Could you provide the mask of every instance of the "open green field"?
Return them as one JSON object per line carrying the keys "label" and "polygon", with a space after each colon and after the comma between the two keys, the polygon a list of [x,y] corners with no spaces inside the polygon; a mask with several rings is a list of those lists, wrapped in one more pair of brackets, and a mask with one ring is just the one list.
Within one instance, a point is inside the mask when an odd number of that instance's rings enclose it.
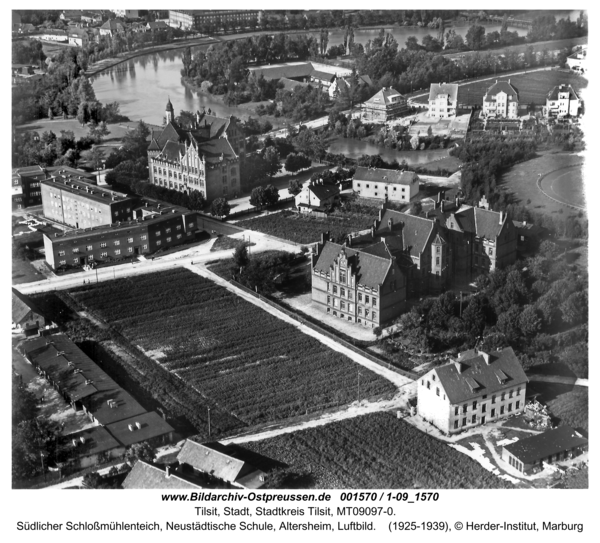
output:
{"label": "open green field", "polygon": [[288,465],[288,472],[303,482],[303,488],[339,488],[343,489],[366,488],[421,488],[425,489],[452,488],[508,488],[512,486],[493,475],[472,459],[399,419],[391,412],[381,412],[348,419],[257,442],[244,443],[243,447]]}
{"label": "open green field", "polygon": [[[505,190],[513,195],[519,204],[526,205],[533,211],[539,211],[546,213],[566,212],[570,214],[576,214],[577,212],[551,200],[544,195],[537,186],[537,182],[539,175],[567,166],[578,164],[582,162],[582,157],[567,153],[546,153],[539,157],[510,167],[502,176],[500,186],[501,190]],[[581,194],[584,190],[582,186],[583,176],[576,175],[570,180],[573,184],[573,190]],[[563,177],[563,189],[567,180]]]}
{"label": "open green field", "polygon": [[270,235],[302,244],[309,244],[319,241],[323,232],[330,231],[330,239],[337,241],[342,239],[351,233],[369,228],[377,216],[378,210],[373,206],[373,214],[361,214],[355,213],[344,215],[332,215],[325,219],[315,218],[308,215],[304,216],[290,211],[286,211],[237,222],[236,226],[243,228],[262,232]]}
{"label": "open green field", "polygon": [[[357,367],[349,358],[326,347],[317,340],[220,286],[184,268],[77,288],[69,293],[84,307],[109,324],[163,367],[180,378],[187,394],[192,391],[245,425],[250,425],[278,420],[348,404],[355,400]],[[361,367],[361,389],[367,398],[395,392],[395,387],[386,380]]]}
{"label": "open green field", "polygon": [[[538,106],[545,105],[547,93],[555,86],[559,84],[570,84],[576,92],[587,88],[588,82],[585,77],[563,70],[552,69],[530,73],[513,74],[509,75],[499,74],[495,76],[487,76],[482,80],[461,84],[458,89],[458,103],[470,106],[482,106],[484,93],[497,81],[509,81],[517,89],[519,96],[519,104],[528,105],[533,102]],[[428,95],[424,95],[415,100],[421,103],[428,103]]]}

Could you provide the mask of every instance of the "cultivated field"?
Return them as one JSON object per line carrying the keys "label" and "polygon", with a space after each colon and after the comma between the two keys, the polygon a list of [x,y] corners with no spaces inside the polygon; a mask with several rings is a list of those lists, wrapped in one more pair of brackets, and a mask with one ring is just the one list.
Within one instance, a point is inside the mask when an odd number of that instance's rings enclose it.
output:
{"label": "cultivated field", "polygon": [[353,418],[258,442],[244,443],[244,447],[289,465],[289,471],[302,477],[310,488],[502,488],[511,486],[488,472],[476,462],[442,442],[422,432],[405,422],[396,418],[395,413],[383,412]]}
{"label": "cultivated field", "polygon": [[[588,81],[584,77],[562,70],[547,70],[532,73],[505,75],[499,74],[491,79],[487,75],[483,81],[476,81],[458,86],[458,103],[470,106],[483,106],[483,97],[488,89],[494,84],[496,79],[500,81],[510,81],[519,93],[519,104],[528,106],[532,101],[537,105],[545,105],[547,93],[557,84],[571,84],[576,92],[587,87]],[[429,95],[424,95],[415,100],[418,102],[427,103]]]}
{"label": "cultivated field", "polygon": [[373,207],[373,214],[353,214],[345,216],[331,216],[326,219],[322,219],[299,215],[290,211],[285,211],[238,222],[236,226],[265,233],[270,235],[302,244],[314,243],[320,240],[321,233],[329,231],[331,239],[335,241],[341,240],[351,233],[369,228],[377,216],[377,210]]}
{"label": "cultivated field", "polygon": [[[184,269],[151,274],[76,289],[70,293],[77,301],[120,331],[124,336],[167,369],[180,377],[187,386],[248,425],[277,420],[347,404],[356,398],[357,366],[346,357],[326,347],[318,341],[212,282]],[[361,368],[361,396],[372,397],[396,391],[393,385],[375,374]]]}
{"label": "cultivated field", "polygon": [[560,419],[560,425],[569,425],[575,428],[582,428],[587,431],[589,426],[589,406],[588,391],[587,387],[574,386],[571,390],[560,391],[552,400],[546,402],[553,415]]}

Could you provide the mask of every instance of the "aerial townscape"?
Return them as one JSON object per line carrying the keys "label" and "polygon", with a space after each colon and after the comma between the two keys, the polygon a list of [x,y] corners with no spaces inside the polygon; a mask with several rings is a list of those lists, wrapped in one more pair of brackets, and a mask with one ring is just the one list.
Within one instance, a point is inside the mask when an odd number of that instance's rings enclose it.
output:
{"label": "aerial townscape", "polygon": [[588,218],[584,191],[588,21],[586,11],[466,10],[12,10],[12,488],[213,489],[521,489],[588,488]]}

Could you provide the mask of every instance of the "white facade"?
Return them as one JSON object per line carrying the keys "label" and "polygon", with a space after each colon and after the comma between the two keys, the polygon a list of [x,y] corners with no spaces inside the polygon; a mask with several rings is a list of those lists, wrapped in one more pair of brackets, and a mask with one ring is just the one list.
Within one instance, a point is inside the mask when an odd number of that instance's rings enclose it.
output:
{"label": "white facade", "polygon": [[494,98],[494,100],[484,100],[483,108],[485,116],[492,115],[497,117],[510,118],[517,118],[518,114],[518,101],[516,101],[514,96],[501,91]]}
{"label": "white facade", "polygon": [[562,85],[556,89],[555,89],[547,99],[544,111],[546,117],[573,116],[577,116],[581,105],[579,99],[573,90],[569,85]]}
{"label": "white facade", "polygon": [[401,176],[401,181],[382,178],[376,181],[363,179],[359,176],[355,175],[353,182],[353,191],[360,195],[360,197],[394,201],[407,203],[419,193],[419,177],[413,172],[403,172]]}
{"label": "white facade", "polygon": [[172,162],[160,157],[155,157],[151,159],[151,166],[149,169],[151,183],[157,185],[180,191],[196,190],[202,193],[204,197],[207,197],[206,183],[206,167],[205,160],[194,145],[186,145],[186,150],[185,154],[179,156],[179,161]]}
{"label": "white facade", "polygon": [[522,384],[515,386],[508,386],[503,390],[490,394],[481,394],[466,401],[454,404],[450,401],[435,368],[420,378],[418,382],[418,414],[425,420],[431,423],[445,433],[450,434],[466,430],[478,425],[499,420],[520,413],[524,410],[526,385]]}

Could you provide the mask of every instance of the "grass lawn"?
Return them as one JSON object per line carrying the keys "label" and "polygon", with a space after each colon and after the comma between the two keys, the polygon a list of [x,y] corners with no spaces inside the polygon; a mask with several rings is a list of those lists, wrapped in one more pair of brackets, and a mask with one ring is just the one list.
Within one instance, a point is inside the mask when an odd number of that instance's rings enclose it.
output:
{"label": "grass lawn", "polygon": [[12,263],[12,285],[39,281],[45,277],[34,268],[29,260],[13,258]]}
{"label": "grass lawn", "polygon": [[438,160],[423,164],[420,164],[415,167],[428,170],[434,173],[437,169],[451,171],[449,172],[454,173],[458,171],[463,163],[457,158],[452,156],[448,156]]}
{"label": "grass lawn", "polygon": [[[510,80],[519,93],[519,103],[524,106],[533,102],[537,105],[545,105],[547,93],[557,84],[571,84],[576,92],[587,87],[588,82],[585,77],[563,70],[556,69],[531,73],[509,74],[499,74],[495,76],[487,75],[480,80],[460,85],[458,89],[458,104],[482,106],[483,97],[488,89],[494,84],[495,80],[502,81]],[[427,103],[429,95],[425,95],[415,100],[422,103]]]}
{"label": "grass lawn", "polygon": [[512,487],[489,472],[472,459],[399,419],[391,412],[381,412],[344,420],[257,442],[244,443],[244,447],[288,465],[289,480],[282,487],[294,486],[289,481],[302,480],[301,488],[422,488],[426,489],[447,488],[507,488]]}
{"label": "grass lawn", "polygon": [[510,167],[502,176],[500,188],[512,194],[519,204],[528,206],[531,210],[546,213],[553,213],[577,214],[577,212],[555,202],[546,197],[538,188],[537,181],[539,175],[566,166],[583,162],[582,157],[566,153],[554,153],[546,152],[539,157]]}
{"label": "grass lawn", "polygon": [[[86,125],[82,127],[76,118],[63,119],[58,117],[52,120],[45,118],[30,122],[16,127],[17,131],[36,131],[41,135],[43,132],[52,131],[59,137],[61,130],[72,131],[77,139],[88,134],[89,129]],[[118,123],[112,123],[107,125],[110,133],[104,141],[120,141],[127,132],[126,128]]]}

